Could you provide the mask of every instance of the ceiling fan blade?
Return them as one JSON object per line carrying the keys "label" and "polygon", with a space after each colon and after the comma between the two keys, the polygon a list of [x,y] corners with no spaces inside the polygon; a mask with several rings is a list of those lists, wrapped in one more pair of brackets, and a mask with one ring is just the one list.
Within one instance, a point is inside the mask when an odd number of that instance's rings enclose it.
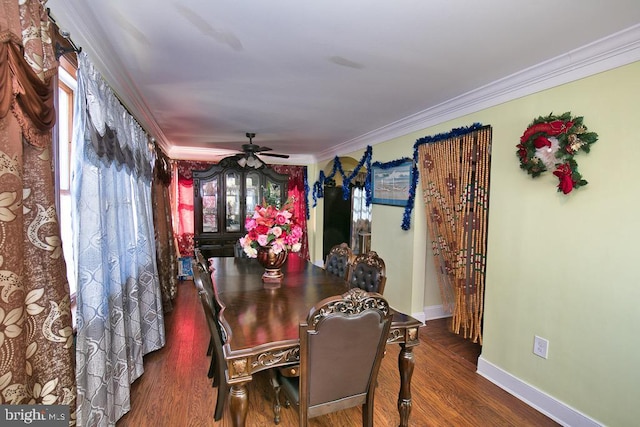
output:
{"label": "ceiling fan blade", "polygon": [[271,151],[272,149],[273,148],[259,146],[255,144],[249,143],[251,144],[243,144],[242,147],[242,151],[246,153],[257,153],[265,151]]}
{"label": "ceiling fan blade", "polygon": [[260,153],[267,151],[272,151],[272,148],[268,147],[259,147],[253,152]]}
{"label": "ceiling fan blade", "polygon": [[246,135],[249,139],[249,144],[242,144],[242,149],[246,157],[254,154],[258,154],[266,156],[282,158],[289,158],[289,155],[282,154],[268,153],[264,153],[272,150],[272,148],[255,144],[252,141],[255,136],[255,133],[246,133]]}
{"label": "ceiling fan blade", "polygon": [[284,158],[289,158],[289,155],[282,154],[270,153],[260,153],[260,155],[265,156],[273,157]]}

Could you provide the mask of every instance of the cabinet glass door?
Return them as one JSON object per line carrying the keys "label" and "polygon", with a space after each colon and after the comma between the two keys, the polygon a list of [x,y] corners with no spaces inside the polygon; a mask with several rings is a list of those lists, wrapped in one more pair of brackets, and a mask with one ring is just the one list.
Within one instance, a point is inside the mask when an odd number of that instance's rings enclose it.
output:
{"label": "cabinet glass door", "polygon": [[241,183],[239,173],[231,171],[225,174],[225,186],[226,190],[225,195],[225,228],[227,232],[239,232],[241,228],[240,207],[240,197],[241,189],[240,187]]}
{"label": "cabinet glass door", "polygon": [[259,173],[255,172],[249,172],[246,176],[245,184],[246,194],[246,215],[248,216],[253,215],[255,208],[260,202],[260,177]]}
{"label": "cabinet glass door", "polygon": [[218,194],[218,180],[214,179],[203,183],[201,191],[202,199],[202,232],[207,233],[214,233],[218,232],[217,200]]}
{"label": "cabinet glass door", "polygon": [[268,179],[267,178],[266,184],[264,197],[267,203],[267,204],[276,206],[279,210],[281,208],[282,202],[281,204],[283,193],[283,189],[281,185]]}

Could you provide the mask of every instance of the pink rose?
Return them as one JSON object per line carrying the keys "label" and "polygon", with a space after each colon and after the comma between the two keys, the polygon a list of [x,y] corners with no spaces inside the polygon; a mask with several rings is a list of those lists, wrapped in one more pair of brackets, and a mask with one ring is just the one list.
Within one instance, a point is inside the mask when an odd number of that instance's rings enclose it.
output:
{"label": "pink rose", "polygon": [[277,239],[272,242],[272,247],[274,254],[278,254],[287,248],[283,239]]}
{"label": "pink rose", "polygon": [[252,230],[257,226],[257,222],[252,218],[248,217],[245,222],[245,227],[247,231],[251,231]]}
{"label": "pink rose", "polygon": [[274,235],[277,238],[281,236],[283,232],[282,228],[275,226],[270,231],[270,233]]}
{"label": "pink rose", "polygon": [[302,229],[299,225],[295,225],[292,229],[290,233],[292,235],[297,239],[299,239],[302,237],[303,233]]}

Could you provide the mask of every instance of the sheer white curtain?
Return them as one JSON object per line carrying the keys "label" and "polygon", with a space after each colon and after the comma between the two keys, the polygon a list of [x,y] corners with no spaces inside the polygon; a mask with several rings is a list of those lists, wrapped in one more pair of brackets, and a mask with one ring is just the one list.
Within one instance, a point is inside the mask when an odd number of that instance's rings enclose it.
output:
{"label": "sheer white curtain", "polygon": [[74,249],[78,288],[76,370],[78,393],[78,425],[95,426],[115,425],[116,421],[130,409],[130,384],[143,373],[143,355],[164,346],[165,340],[161,295],[156,262],[151,199],[151,184],[154,152],[149,145],[146,133],[128,113],[84,54],[80,54],[73,143],[75,149],[72,181]]}

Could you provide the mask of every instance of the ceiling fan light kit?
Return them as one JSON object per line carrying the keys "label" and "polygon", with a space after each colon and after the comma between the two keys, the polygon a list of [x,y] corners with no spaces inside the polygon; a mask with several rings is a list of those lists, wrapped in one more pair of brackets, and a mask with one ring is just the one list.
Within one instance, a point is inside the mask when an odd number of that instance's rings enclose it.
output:
{"label": "ceiling fan light kit", "polygon": [[258,169],[264,165],[265,164],[252,154],[248,154],[250,155],[242,157],[236,162],[242,167],[249,167]]}

